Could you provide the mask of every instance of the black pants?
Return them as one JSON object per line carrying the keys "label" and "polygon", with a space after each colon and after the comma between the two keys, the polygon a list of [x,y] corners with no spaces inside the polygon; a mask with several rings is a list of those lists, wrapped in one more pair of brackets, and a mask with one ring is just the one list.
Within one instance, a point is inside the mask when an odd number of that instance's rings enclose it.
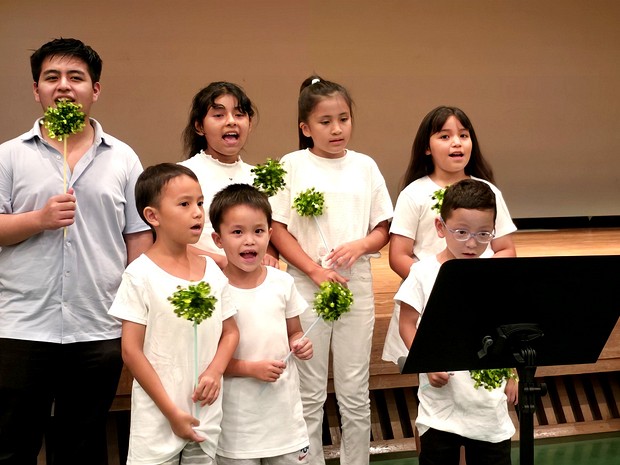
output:
{"label": "black pants", "polygon": [[107,414],[114,398],[122,367],[120,339],[66,344],[47,343],[0,338],[0,465],[36,465],[38,454],[41,448],[43,435],[51,420],[53,424],[53,436],[45,438],[52,448],[52,463],[56,465],[89,464],[107,464],[106,428]]}
{"label": "black pants", "polygon": [[465,450],[466,462],[469,465],[511,465],[511,439],[497,443],[493,443],[469,439],[458,435],[433,429],[430,429],[420,437],[421,447],[419,458],[419,465],[458,465],[460,457],[460,447],[464,446]]}

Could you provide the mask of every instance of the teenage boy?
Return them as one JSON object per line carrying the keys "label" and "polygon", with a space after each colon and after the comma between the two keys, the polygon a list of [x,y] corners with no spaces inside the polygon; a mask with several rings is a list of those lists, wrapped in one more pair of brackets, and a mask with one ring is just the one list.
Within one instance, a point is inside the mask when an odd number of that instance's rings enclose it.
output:
{"label": "teenage boy", "polygon": [[64,99],[80,104],[85,115],[85,128],[67,139],[67,192],[63,185],[63,143],[51,138],[39,118],[30,131],[0,146],[0,464],[35,465],[53,405],[54,437],[48,439],[56,464],[107,464],[105,431],[107,413],[114,398],[122,366],[119,322],[107,314],[118,287],[125,266],[151,245],[152,237],[147,225],[140,218],[134,205],[134,185],[142,169],[139,159],[129,146],[104,132],[100,124],[90,117],[91,108],[100,96],[101,58],[92,48],[75,39],[56,39],[43,45],[31,55],[34,97],[44,111]]}

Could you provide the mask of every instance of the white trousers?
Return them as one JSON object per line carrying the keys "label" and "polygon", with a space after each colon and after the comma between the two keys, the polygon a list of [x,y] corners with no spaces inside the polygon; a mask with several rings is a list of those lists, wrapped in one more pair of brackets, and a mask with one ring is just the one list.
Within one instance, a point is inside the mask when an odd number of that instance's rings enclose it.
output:
{"label": "white trousers", "polygon": [[[330,348],[332,353],[334,386],[342,422],[342,437],[340,451],[340,465],[364,465],[369,463],[370,428],[369,373],[370,356],[374,323],[374,300],[369,259],[363,259],[354,266],[348,286],[352,292],[354,301],[350,312],[343,314],[338,321],[331,323],[319,321],[307,337],[313,342],[314,354],[312,359],[298,364],[301,392],[305,418],[310,440],[310,465],[323,465],[325,461],[323,453],[322,436],[323,408],[327,395],[327,384]],[[304,331],[318,318],[312,307],[317,286],[303,274],[291,267],[288,271],[294,276],[298,290],[308,302],[309,308],[300,318]]]}

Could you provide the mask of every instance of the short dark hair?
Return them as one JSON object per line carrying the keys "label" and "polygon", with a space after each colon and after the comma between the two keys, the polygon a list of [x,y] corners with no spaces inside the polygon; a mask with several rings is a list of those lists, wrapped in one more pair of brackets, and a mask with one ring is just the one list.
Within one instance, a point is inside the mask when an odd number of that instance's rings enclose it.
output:
{"label": "short dark hair", "polygon": [[245,205],[257,210],[261,210],[265,215],[267,219],[268,226],[271,227],[272,219],[272,210],[267,196],[251,185],[245,184],[232,184],[217,192],[212,200],[209,210],[209,215],[212,226],[216,233],[220,234],[220,228],[225,212],[231,208],[240,205]]}
{"label": "short dark hair", "polygon": [[445,221],[449,218],[454,210],[461,208],[465,209],[486,210],[492,210],[495,222],[497,212],[495,195],[488,183],[482,181],[471,179],[464,179],[449,186],[445,191],[441,207],[441,216]]}
{"label": "short dark hair", "polygon": [[322,99],[336,95],[340,95],[345,101],[349,109],[351,120],[353,120],[353,101],[347,90],[341,85],[334,82],[325,80],[321,77],[317,75],[312,75],[303,81],[300,88],[300,94],[298,100],[298,122],[299,149],[314,148],[314,143],[312,138],[304,135],[302,130],[299,126],[302,123],[307,123],[310,115],[316,106]]}
{"label": "short dark hair", "polygon": [[57,38],[43,45],[32,54],[30,58],[32,75],[34,82],[38,82],[40,77],[43,62],[47,58],[56,56],[61,57],[67,57],[80,59],[86,63],[93,84],[100,81],[102,69],[102,60],[95,50],[78,39],[68,38]]}
{"label": "short dark hair", "polygon": [[135,188],[135,193],[136,207],[140,216],[145,223],[150,225],[143,214],[146,207],[158,207],[161,194],[164,188],[169,181],[179,176],[185,175],[199,182],[197,177],[192,170],[182,165],[171,163],[160,163],[147,168],[139,175]]}
{"label": "short dark hair", "polygon": [[208,148],[205,136],[197,134],[196,123],[201,124],[210,108],[215,105],[215,100],[221,96],[230,95],[237,99],[238,109],[245,114],[252,120],[256,112],[256,108],[243,89],[238,85],[233,83],[222,81],[217,82],[213,82],[199,91],[193,98],[188,122],[183,132],[182,137],[184,147],[185,155],[187,159]]}

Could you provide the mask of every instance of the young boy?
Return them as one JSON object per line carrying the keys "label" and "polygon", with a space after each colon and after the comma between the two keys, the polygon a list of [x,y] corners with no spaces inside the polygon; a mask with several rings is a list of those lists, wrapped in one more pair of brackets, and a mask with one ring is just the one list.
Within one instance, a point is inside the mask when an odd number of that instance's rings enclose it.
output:
{"label": "young boy", "polygon": [[292,357],[288,363],[283,362],[290,350],[300,360],[309,360],[313,353],[311,341],[304,337],[299,316],[308,306],[296,289],[292,277],[278,269],[261,265],[271,236],[271,208],[267,197],[250,185],[234,184],[223,189],[214,196],[209,213],[214,230],[213,238],[216,245],[224,250],[228,262],[223,271],[229,280],[232,299],[237,312],[235,318],[241,335],[239,345],[225,372],[223,396],[224,413],[217,459],[218,465],[242,464],[247,465],[285,465],[306,464],[309,442],[300,395],[297,369]]}
{"label": "young boy", "polygon": [[[213,464],[218,440],[222,412],[220,390],[222,375],[238,343],[238,332],[234,319],[225,277],[212,259],[188,253],[188,245],[196,242],[200,236],[204,222],[203,195],[195,174],[187,168],[176,164],[165,163],[147,168],[138,179],[136,186],[136,205],[141,216],[152,228],[156,236],[154,245],[126,268],[117,296],[108,313],[122,320],[122,348],[123,360],[135,378],[132,389],[132,409],[128,464],[181,464],[186,463]],[[198,386],[195,386],[194,359],[194,330],[192,322],[177,316],[168,298],[178,289],[200,281],[206,281],[217,300],[212,316],[198,325],[198,365],[200,372]],[[207,408],[196,408],[196,418],[192,414],[196,401]]]}
{"label": "young boy", "polygon": [[[505,388],[488,391],[483,386],[476,389],[468,371],[451,372],[420,373],[419,404],[416,424],[421,436],[420,464],[458,464],[460,447],[464,445],[467,463],[497,465],[510,464],[511,438],[516,430],[508,414],[507,400],[516,404],[517,388],[514,380],[507,381]],[[401,304],[400,334],[406,346],[410,348],[441,265],[448,260],[478,258],[493,238],[496,210],[495,196],[487,184],[476,180],[466,179],[446,188],[441,210],[441,216],[434,221],[439,236],[446,239],[446,248],[435,256],[431,256],[412,265],[410,273],[395,296],[395,300]]]}

